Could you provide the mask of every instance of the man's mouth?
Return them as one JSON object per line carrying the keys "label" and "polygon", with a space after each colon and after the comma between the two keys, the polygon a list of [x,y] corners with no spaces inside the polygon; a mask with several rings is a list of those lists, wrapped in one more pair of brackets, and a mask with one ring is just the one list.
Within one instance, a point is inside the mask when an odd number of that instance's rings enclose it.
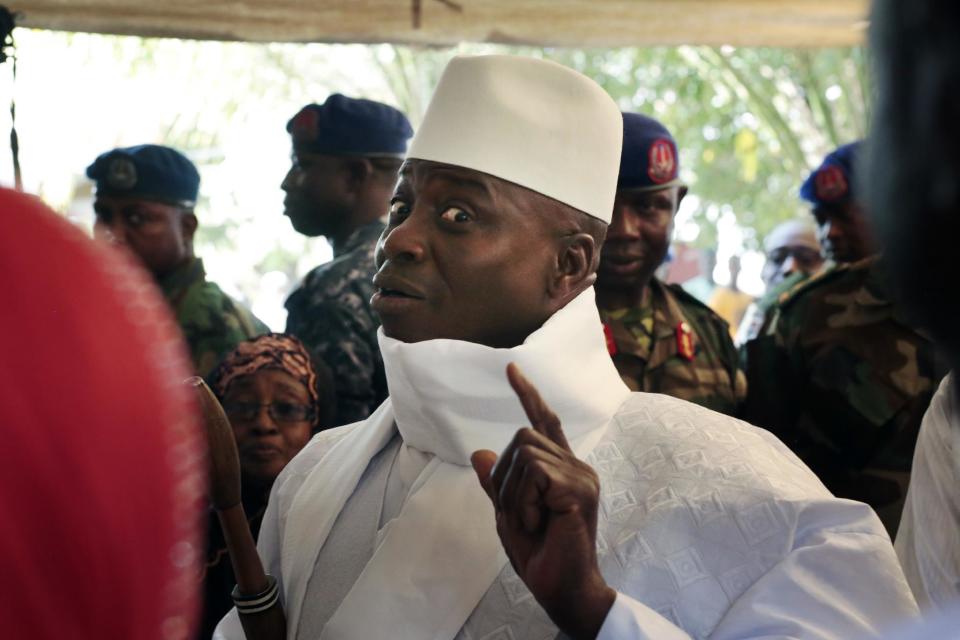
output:
{"label": "man's mouth", "polygon": [[414,296],[408,294],[402,291],[394,289],[384,288],[380,288],[379,293],[384,297],[414,298]]}
{"label": "man's mouth", "polygon": [[424,299],[425,297],[416,287],[402,279],[388,274],[382,275],[379,273],[373,277],[373,284],[377,289],[376,293],[385,298],[397,298]]}
{"label": "man's mouth", "polygon": [[635,253],[614,253],[612,252],[601,256],[600,271],[614,275],[630,275],[643,266],[643,256]]}

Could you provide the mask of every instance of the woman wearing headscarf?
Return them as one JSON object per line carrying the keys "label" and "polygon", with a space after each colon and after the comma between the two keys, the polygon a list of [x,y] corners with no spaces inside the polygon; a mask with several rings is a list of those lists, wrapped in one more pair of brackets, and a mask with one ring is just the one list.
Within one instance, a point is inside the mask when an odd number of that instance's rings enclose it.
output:
{"label": "woman wearing headscarf", "polygon": [[128,640],[189,640],[195,632],[205,473],[204,446],[194,399],[180,383],[189,373],[186,349],[163,299],[144,273],[116,250],[98,245],[34,198],[0,188],[5,233],[0,236],[0,296],[0,329],[5,337],[0,373],[0,415],[4,452],[0,466],[0,498],[5,518],[0,530],[4,584],[0,621],[2,638],[38,640],[122,638]]}
{"label": "woman wearing headscarf", "polygon": [[[323,363],[314,361],[304,346],[295,336],[272,333],[240,343],[209,376],[209,386],[222,406],[231,426],[239,459],[242,506],[255,541],[273,482],[286,465],[307,443],[316,432],[331,426],[335,412],[335,398],[331,373]],[[236,580],[227,551],[227,544],[217,515],[211,512],[208,553],[205,576],[205,604],[200,638],[209,638],[221,617],[235,604],[230,595]]]}

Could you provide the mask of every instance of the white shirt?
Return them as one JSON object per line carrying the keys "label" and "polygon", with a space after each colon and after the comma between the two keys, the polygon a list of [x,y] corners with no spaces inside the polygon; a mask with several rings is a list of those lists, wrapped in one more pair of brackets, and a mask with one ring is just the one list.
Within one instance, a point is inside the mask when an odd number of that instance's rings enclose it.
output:
{"label": "white shirt", "polygon": [[960,595],[960,417],[957,413],[957,394],[952,373],[943,379],[923,419],[915,451],[910,484],[895,546],[909,584],[922,608],[942,609],[955,604]]}

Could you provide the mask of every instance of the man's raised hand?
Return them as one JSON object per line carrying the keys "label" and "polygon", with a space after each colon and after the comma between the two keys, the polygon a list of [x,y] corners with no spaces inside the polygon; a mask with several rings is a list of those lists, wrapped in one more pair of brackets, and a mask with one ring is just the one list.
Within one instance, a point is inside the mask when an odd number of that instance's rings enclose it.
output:
{"label": "man's raised hand", "polygon": [[490,450],[475,451],[471,460],[481,484],[494,505],[498,534],[514,569],[560,629],[573,638],[595,638],[616,596],[616,592],[607,586],[599,570],[596,555],[597,514],[599,499],[599,479],[592,468],[577,458],[568,444],[558,417],[546,404],[535,387],[520,372],[515,364],[507,366],[507,377],[530,422],[530,428],[521,428],[499,457]]}

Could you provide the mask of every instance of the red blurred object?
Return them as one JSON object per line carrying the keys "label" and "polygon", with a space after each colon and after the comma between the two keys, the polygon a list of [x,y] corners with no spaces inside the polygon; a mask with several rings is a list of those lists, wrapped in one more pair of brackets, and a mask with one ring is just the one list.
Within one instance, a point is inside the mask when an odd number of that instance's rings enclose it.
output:
{"label": "red blurred object", "polygon": [[180,383],[189,375],[186,353],[165,304],[146,275],[119,252],[95,243],[32,197],[0,189],[0,207],[5,231],[0,240],[1,300],[0,327],[6,340],[0,372],[0,409],[4,452],[0,475],[4,523],[0,530],[5,583],[0,618],[3,638],[53,639],[62,638],[186,639],[192,637],[198,606],[198,565],[204,504],[205,459],[194,399]]}

